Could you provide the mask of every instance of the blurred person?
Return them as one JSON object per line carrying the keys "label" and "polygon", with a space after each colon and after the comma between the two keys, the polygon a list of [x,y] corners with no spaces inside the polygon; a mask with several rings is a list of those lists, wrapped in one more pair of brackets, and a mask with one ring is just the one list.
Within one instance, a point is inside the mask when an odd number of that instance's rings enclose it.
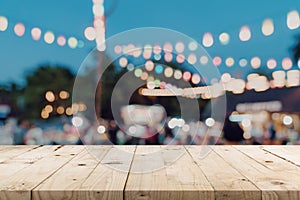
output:
{"label": "blurred person", "polygon": [[26,144],[24,142],[24,138],[29,128],[29,122],[25,119],[19,119],[17,125],[13,131],[13,144],[16,145],[22,145]]}
{"label": "blurred person", "polygon": [[30,128],[27,132],[25,136],[25,144],[28,145],[41,145],[45,144],[43,133],[43,130],[35,125],[36,124],[32,124],[30,127]]}
{"label": "blurred person", "polygon": [[12,133],[16,126],[16,124],[13,119],[8,119],[6,125],[5,123],[3,127],[0,126],[0,145],[12,145],[13,143],[13,137]]}
{"label": "blurred person", "polygon": [[229,120],[229,116],[227,116],[225,120],[224,126],[223,129],[223,137],[225,138],[227,146],[228,145],[235,145],[239,144],[244,140],[243,135],[244,131],[243,130],[237,122],[233,122]]}

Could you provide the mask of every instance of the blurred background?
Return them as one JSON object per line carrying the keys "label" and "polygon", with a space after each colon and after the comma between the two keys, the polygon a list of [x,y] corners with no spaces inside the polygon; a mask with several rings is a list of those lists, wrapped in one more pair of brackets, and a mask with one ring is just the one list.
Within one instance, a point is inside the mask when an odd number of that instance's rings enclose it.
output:
{"label": "blurred background", "polygon": [[[275,144],[285,145],[300,144],[299,132],[300,96],[300,20],[299,16],[300,4],[295,0],[286,1],[256,0],[237,1],[233,0],[187,1],[89,0],[85,1],[55,0],[45,2],[34,0],[23,2],[16,0],[1,0],[0,8],[0,144],[121,144]],[[132,41],[116,44],[108,51],[105,43],[107,39],[114,35],[127,30],[142,27],[163,27],[183,33],[195,40],[190,42],[168,40],[155,43],[136,44]],[[115,120],[111,107],[112,93],[117,82],[126,73],[131,73],[132,78],[143,82],[143,86],[136,89],[127,105],[118,108],[121,119]],[[89,107],[85,100],[79,101],[72,100],[74,81],[82,64],[91,68],[79,78],[98,88],[95,94],[86,94],[87,98],[94,99],[95,107]],[[175,89],[181,89],[187,84],[192,88],[211,87],[220,87],[224,89],[216,93],[205,92],[178,97],[173,96],[145,95],[141,89],[148,91]],[[182,117],[178,98],[186,98],[197,102],[200,117]],[[211,117],[211,100],[226,96],[226,116],[224,121]],[[210,62],[220,71],[220,79],[208,80],[193,69],[192,65],[208,66]],[[106,59],[116,57],[102,73],[101,81],[97,82],[103,63],[103,54]],[[199,56],[194,52],[203,47],[208,54]],[[89,54],[94,59],[85,59]],[[127,53],[136,48],[140,50]]]}

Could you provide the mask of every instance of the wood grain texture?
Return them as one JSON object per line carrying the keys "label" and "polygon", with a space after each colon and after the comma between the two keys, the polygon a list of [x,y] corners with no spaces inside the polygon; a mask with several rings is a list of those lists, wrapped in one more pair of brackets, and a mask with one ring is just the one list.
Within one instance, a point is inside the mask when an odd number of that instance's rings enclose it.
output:
{"label": "wood grain texture", "polygon": [[[273,199],[299,199],[299,194],[300,188],[299,179],[297,180],[290,177],[296,174],[285,173],[284,171],[280,173],[271,169],[267,167],[263,164],[240,151],[236,147],[226,146],[213,147],[215,152],[222,156],[224,160],[246,177],[258,187],[262,192],[262,199],[266,200]],[[259,151],[259,146],[254,146],[251,150],[251,154],[254,155]],[[266,154],[266,159],[268,159]]]}
{"label": "wood grain texture", "polygon": [[[125,190],[125,199],[168,199],[178,200],[181,199],[214,199],[214,194],[213,189],[203,173],[188,154],[186,152],[184,146],[170,146],[166,147],[156,146],[147,146],[147,148],[138,146],[133,160],[131,172],[129,175]],[[181,155],[175,161],[171,158],[175,155]]]}
{"label": "wood grain texture", "polygon": [[33,200],[38,200],[42,199],[44,200],[75,199],[87,199],[88,197],[86,192],[81,189],[83,182],[90,176],[91,172],[95,169],[99,162],[105,155],[110,148],[113,148],[110,146],[100,146],[97,148],[86,148],[82,146],[83,150],[69,162],[58,170],[53,174],[46,180],[33,190]]}
{"label": "wood grain texture", "polygon": [[12,199],[25,200],[95,199],[120,199],[133,200],[170,199],[174,200],[185,199],[215,199],[219,200],[228,199],[261,199],[265,200],[282,199],[300,199],[300,146],[100,146],[71,146],[0,146],[0,200]]}
{"label": "wood grain texture", "polygon": [[205,148],[211,148],[211,149],[204,158],[199,157],[201,148],[194,146],[187,146],[186,148],[198,165],[205,175],[208,180],[211,184],[215,191],[216,199],[237,199],[254,200],[261,199],[261,191],[246,177],[230,165],[219,155],[212,150],[212,147],[202,147]]}
{"label": "wood grain texture", "polygon": [[66,146],[45,146],[38,148],[21,155],[23,156],[12,161],[20,161],[23,163],[29,163],[30,165],[23,168],[12,175],[8,177],[4,180],[0,181],[0,199],[11,199],[26,200],[31,199],[31,191],[58,169],[64,165],[78,153],[84,148],[80,146],[75,147],[75,146],[70,147]]}
{"label": "wood grain texture", "polygon": [[262,148],[266,151],[275,155],[276,155],[281,158],[297,165],[300,166],[300,146],[296,145],[297,146],[263,146]]}

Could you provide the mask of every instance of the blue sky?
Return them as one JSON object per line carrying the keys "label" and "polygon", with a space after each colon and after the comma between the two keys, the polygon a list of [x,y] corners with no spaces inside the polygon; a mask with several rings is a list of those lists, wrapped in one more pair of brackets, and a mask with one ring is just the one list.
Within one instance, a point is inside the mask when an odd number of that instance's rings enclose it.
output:
{"label": "blue sky", "polygon": [[[151,26],[169,28],[183,33],[201,42],[202,35],[206,32],[210,32],[215,36],[225,31],[231,35],[231,42],[225,46],[218,44],[206,49],[211,56],[219,55],[223,58],[230,56],[236,59],[244,58],[249,59],[254,56],[261,56],[263,63],[268,57],[273,57],[279,60],[290,55],[288,49],[295,44],[295,35],[300,34],[299,30],[289,30],[286,26],[286,14],[293,9],[300,11],[300,3],[296,0],[245,0],[241,1],[231,0],[188,0],[184,1],[174,0],[106,0],[106,7],[108,8],[116,4],[114,11],[107,19],[107,37],[134,28]],[[9,26],[6,32],[0,32],[0,83],[11,81],[23,82],[25,73],[44,63],[58,64],[70,67],[75,73],[83,61],[95,44],[84,39],[84,28],[93,24],[92,5],[92,0],[54,0],[48,1],[28,0],[24,1],[16,0],[0,0],[0,16],[6,16],[9,21]],[[67,47],[60,47],[55,44],[49,45],[42,41],[32,41],[28,28],[23,37],[17,37],[13,32],[13,25],[18,22],[25,23],[26,28],[39,27],[44,31],[51,30],[56,34],[63,34],[68,37],[73,36],[83,40],[85,44],[84,48],[78,49],[71,49]],[[271,37],[266,37],[261,34],[260,28],[262,21],[266,18],[272,18],[275,25],[275,32]],[[247,25],[251,28],[252,36],[251,41],[242,43],[238,38],[238,31],[242,25]],[[231,70],[222,65],[219,70],[235,72],[250,70],[234,66]]]}

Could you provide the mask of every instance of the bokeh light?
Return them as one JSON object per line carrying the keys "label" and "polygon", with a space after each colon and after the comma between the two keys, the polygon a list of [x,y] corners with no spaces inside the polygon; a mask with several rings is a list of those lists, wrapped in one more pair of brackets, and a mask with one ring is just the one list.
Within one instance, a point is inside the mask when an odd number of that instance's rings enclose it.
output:
{"label": "bokeh light", "polygon": [[52,33],[54,32],[48,31],[47,31],[44,36],[44,41],[48,44],[52,44],[54,42],[55,38],[54,34]]}
{"label": "bokeh light", "polygon": [[57,44],[60,46],[64,46],[66,43],[66,38],[64,36],[60,35],[61,36],[58,36],[57,40]]}
{"label": "bokeh light", "polygon": [[253,57],[250,62],[251,66],[253,69],[257,69],[260,68],[261,64],[261,59],[258,57]]}
{"label": "bokeh light", "polygon": [[49,113],[53,112],[53,106],[51,105],[46,105],[44,109],[45,111]]}
{"label": "bokeh light", "polygon": [[103,16],[104,14],[104,6],[101,4],[94,4],[93,7],[93,14],[96,16]]}
{"label": "bokeh light", "polygon": [[160,54],[162,50],[159,44],[155,44],[153,47],[153,53],[156,54]]}
{"label": "bokeh light", "polygon": [[207,56],[201,56],[200,58],[200,62],[202,65],[206,65],[207,64],[209,60]]}
{"label": "bokeh light", "polygon": [[61,92],[60,90],[59,97],[62,99],[68,99],[70,95],[69,96],[69,92],[62,90]]}
{"label": "bokeh light", "polygon": [[74,37],[70,37],[68,40],[68,46],[73,49],[75,49],[76,48],[78,44],[78,40]]}
{"label": "bokeh light", "polygon": [[214,41],[213,37],[211,33],[205,33],[203,36],[202,43],[204,47],[211,47],[213,45]]}
{"label": "bokeh light", "polygon": [[119,60],[119,65],[123,68],[127,66],[128,62],[127,58],[125,57],[121,57]]}
{"label": "bokeh light", "polygon": [[172,77],[173,73],[173,69],[171,67],[167,67],[164,72],[165,77],[169,78]]}
{"label": "bokeh light", "polygon": [[291,59],[287,57],[288,58],[284,58],[282,61],[282,68],[286,70],[287,70],[291,69],[293,64]]}
{"label": "bokeh light", "polygon": [[283,117],[283,121],[282,119],[284,125],[288,126],[292,124],[293,122],[293,118],[290,116],[287,115]]}
{"label": "bokeh light", "polygon": [[154,82],[155,78],[152,76],[148,76],[147,81],[148,82]]}
{"label": "bokeh light", "polygon": [[205,121],[206,126],[211,127],[215,125],[215,120],[212,118],[207,118]]}
{"label": "bokeh light", "polygon": [[69,116],[73,114],[72,109],[71,107],[67,107],[66,109],[66,113],[65,111],[66,115],[68,115]]}
{"label": "bokeh light", "polygon": [[134,65],[131,63],[130,62],[127,66],[127,70],[129,71],[133,71],[134,69]]}
{"label": "bokeh light", "polygon": [[96,31],[94,27],[87,27],[84,32],[84,37],[85,35],[86,39],[92,41],[96,39]]}
{"label": "bokeh light", "polygon": [[159,60],[161,59],[161,54],[155,54],[154,57],[154,59],[158,61]]}
{"label": "bokeh light", "polygon": [[216,66],[220,66],[222,62],[222,61],[221,57],[217,56],[213,58],[213,64]]}
{"label": "bokeh light", "polygon": [[82,126],[83,124],[83,119],[80,117],[75,116],[75,117],[72,118],[72,122],[73,126],[77,127],[77,128]]}
{"label": "bokeh light", "polygon": [[152,52],[148,50],[147,52],[147,50],[143,52],[143,55],[144,59],[150,59],[151,57]]}
{"label": "bokeh light", "polygon": [[168,53],[172,53],[173,49],[173,47],[171,43],[170,42],[166,42],[163,47],[164,52]]}
{"label": "bokeh light", "polygon": [[64,114],[65,110],[63,106],[59,106],[56,111],[57,111],[57,113],[61,115]]}
{"label": "bokeh light", "polygon": [[251,38],[251,32],[249,27],[247,26],[242,26],[240,30],[239,35],[240,40],[245,42],[246,41],[250,40]]}
{"label": "bokeh light", "polygon": [[228,57],[225,61],[226,66],[231,67],[233,66],[235,62],[233,58],[232,57]]}
{"label": "bokeh light", "polygon": [[187,82],[188,81],[191,79],[191,73],[187,71],[183,73],[183,80]]}
{"label": "bokeh light", "polygon": [[42,110],[41,114],[41,118],[44,119],[48,119],[49,117],[49,113],[47,111],[43,110]]}
{"label": "bokeh light", "polygon": [[149,60],[147,61],[146,61],[145,65],[145,69],[148,71],[152,71],[154,69],[154,65],[153,61]]}
{"label": "bokeh light", "polygon": [[116,45],[114,48],[114,52],[117,54],[121,54],[122,52],[122,47],[120,45]]}
{"label": "bokeh light", "polygon": [[298,11],[294,10],[292,11],[290,11],[287,15],[287,27],[292,30],[297,29],[300,25],[300,20]]}
{"label": "bokeh light", "polygon": [[247,66],[248,62],[245,58],[241,58],[243,59],[240,59],[239,64],[242,68],[243,67]]}
{"label": "bokeh light", "polygon": [[192,78],[191,80],[193,84],[199,84],[201,80],[201,79],[199,74],[194,74],[193,73]]}
{"label": "bokeh light", "polygon": [[220,43],[223,45],[227,45],[229,43],[230,39],[230,38],[229,34],[224,32],[225,33],[221,33],[219,37]]}
{"label": "bokeh light", "polygon": [[41,36],[42,32],[40,28],[36,27],[31,29],[31,33],[32,39],[37,41],[38,40],[42,37]]}
{"label": "bokeh light", "polygon": [[191,41],[188,45],[188,49],[191,51],[193,51],[197,50],[198,46],[198,43],[195,41]]}
{"label": "bokeh light", "polygon": [[142,80],[146,81],[148,77],[149,76],[147,72],[142,72],[141,77],[140,76],[141,80]]}
{"label": "bokeh light", "polygon": [[267,19],[263,21],[262,26],[262,32],[265,36],[269,36],[273,34],[274,30],[274,24],[272,20],[273,19]]}
{"label": "bokeh light", "polygon": [[224,73],[223,75],[222,73],[221,80],[224,84],[225,83],[229,82],[231,79],[231,75],[228,73]]}
{"label": "bokeh light", "polygon": [[276,60],[272,58],[267,61],[267,66],[269,69],[273,69],[276,68],[277,64]]}
{"label": "bokeh light", "polygon": [[49,102],[54,102],[55,100],[55,96],[53,92],[51,91],[47,91],[45,95],[46,100]]}
{"label": "bokeh light", "polygon": [[8,27],[8,19],[6,17],[2,16],[0,16],[0,31],[6,31]]}
{"label": "bokeh light", "polygon": [[197,62],[197,58],[195,54],[193,53],[191,53],[188,57],[188,63],[192,65],[196,63]]}
{"label": "bokeh light", "polygon": [[164,69],[163,66],[159,64],[155,66],[155,72],[158,74],[164,73],[163,72]]}
{"label": "bokeh light", "polygon": [[179,70],[175,70],[174,73],[174,78],[178,80],[182,78],[182,72]]}
{"label": "bokeh light", "polygon": [[134,75],[137,77],[141,77],[142,73],[143,73],[142,69],[139,68],[134,71]]}
{"label": "bokeh light", "polygon": [[167,62],[171,62],[173,58],[173,55],[170,53],[166,53],[164,56],[164,60]]}
{"label": "bokeh light", "polygon": [[183,53],[183,52],[185,48],[184,44],[181,42],[177,42],[175,46],[175,49],[177,53]]}
{"label": "bokeh light", "polygon": [[185,60],[185,56],[182,54],[178,54],[176,57],[176,61],[179,63],[183,63]]}
{"label": "bokeh light", "polygon": [[106,130],[105,126],[101,125],[97,127],[97,131],[99,134],[103,134],[107,131]]}
{"label": "bokeh light", "polygon": [[16,35],[20,37],[24,35],[25,33],[25,28],[24,24],[20,23],[17,23],[14,27],[14,31]]}
{"label": "bokeh light", "polygon": [[147,82],[147,88],[150,89],[154,89],[155,87],[155,82],[154,81],[151,81]]}
{"label": "bokeh light", "polygon": [[77,47],[78,48],[83,48],[85,44],[84,43],[82,40],[78,40]]}

